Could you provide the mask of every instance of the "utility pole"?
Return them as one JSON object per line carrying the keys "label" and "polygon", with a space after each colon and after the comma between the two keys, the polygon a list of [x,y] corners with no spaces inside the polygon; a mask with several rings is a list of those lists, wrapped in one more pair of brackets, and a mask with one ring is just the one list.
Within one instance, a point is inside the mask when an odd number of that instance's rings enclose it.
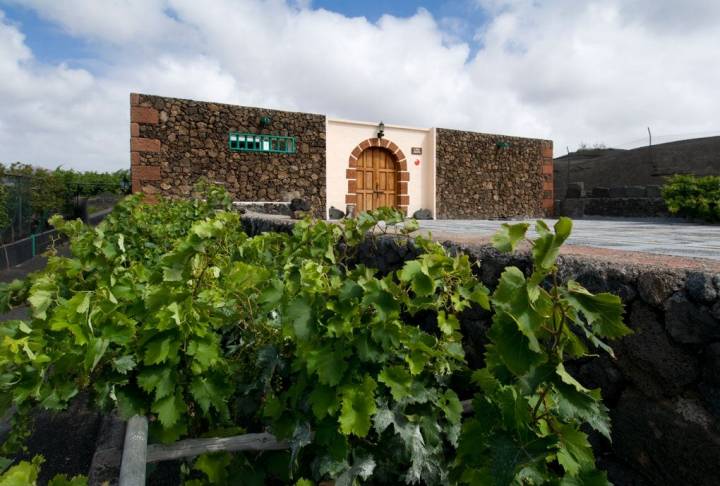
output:
{"label": "utility pole", "polygon": [[650,167],[651,165],[651,170],[653,175],[657,173],[657,168],[655,167],[652,148],[652,135],[650,127],[648,125],[647,129],[649,138],[649,144],[648,148]]}
{"label": "utility pole", "polygon": [[566,171],[565,190],[565,194],[563,194],[562,199],[565,199],[567,194],[567,190],[569,186],[570,170],[570,153],[569,146],[565,146],[568,153],[568,155],[566,163]]}

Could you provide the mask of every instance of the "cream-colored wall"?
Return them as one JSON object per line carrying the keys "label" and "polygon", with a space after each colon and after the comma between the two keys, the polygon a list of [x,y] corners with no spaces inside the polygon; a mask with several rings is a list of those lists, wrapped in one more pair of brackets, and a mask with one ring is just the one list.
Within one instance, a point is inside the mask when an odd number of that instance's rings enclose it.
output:
{"label": "cream-colored wall", "polygon": [[[400,147],[406,157],[409,176],[408,193],[409,197],[408,216],[420,208],[430,209],[434,216],[435,202],[435,159],[434,129],[395,126],[385,124],[384,139],[393,142]],[[377,124],[333,119],[328,118],[326,135],[327,159],[326,175],[327,179],[327,211],[332,206],[345,211],[345,196],[347,192],[346,170],[349,166],[349,157],[353,149],[364,140],[377,137]],[[412,155],[411,147],[422,147],[422,155]],[[414,164],[419,159],[420,165]]]}

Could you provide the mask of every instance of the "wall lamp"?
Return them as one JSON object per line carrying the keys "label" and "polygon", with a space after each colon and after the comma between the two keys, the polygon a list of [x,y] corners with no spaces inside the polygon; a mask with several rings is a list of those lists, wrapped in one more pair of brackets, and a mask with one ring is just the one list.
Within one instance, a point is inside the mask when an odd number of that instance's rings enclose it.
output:
{"label": "wall lamp", "polygon": [[510,143],[505,141],[497,141],[496,143],[496,147],[499,149],[507,149],[510,147]]}
{"label": "wall lamp", "polygon": [[272,121],[271,117],[267,116],[262,116],[260,119],[260,127],[263,128],[268,127],[272,122]]}
{"label": "wall lamp", "polygon": [[384,132],[385,126],[383,122],[381,121],[378,126],[377,138],[381,139],[382,138],[384,137]]}

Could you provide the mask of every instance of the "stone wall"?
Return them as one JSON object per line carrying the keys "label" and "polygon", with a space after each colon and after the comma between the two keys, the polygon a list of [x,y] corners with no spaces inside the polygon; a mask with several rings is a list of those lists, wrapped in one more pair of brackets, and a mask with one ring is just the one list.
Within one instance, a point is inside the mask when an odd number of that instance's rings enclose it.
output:
{"label": "stone wall", "polygon": [[529,139],[445,129],[437,129],[436,162],[436,199],[437,217],[443,219],[464,219],[516,217],[536,217],[553,213],[553,198],[552,141]]}
{"label": "stone wall", "polygon": [[632,218],[667,218],[672,216],[669,212],[662,198],[632,198],[628,197],[618,198],[601,198],[590,197],[586,198],[568,198],[557,201],[556,214],[577,219],[587,216],[619,217]]}
{"label": "stone wall", "polygon": [[[144,192],[152,198],[158,195],[177,197],[189,196],[195,183],[202,177],[224,185],[236,201],[288,201],[296,197],[308,199],[317,215],[323,215],[325,210],[325,172],[326,162],[325,117],[321,115],[263,109],[137,94],[131,94],[131,161],[133,192]],[[230,131],[289,136],[296,136],[297,150],[295,154],[231,152],[228,147],[228,135]],[[271,123],[266,127],[260,127],[260,117],[270,117]]]}
{"label": "stone wall", "polygon": [[[610,292],[620,296],[625,306],[625,320],[635,333],[612,344],[617,359],[604,356],[567,364],[572,374],[587,387],[601,387],[605,404],[609,407],[612,420],[612,444],[597,435],[590,436],[600,467],[608,471],[610,480],[617,486],[639,486],[691,484],[695,486],[717,485],[716,465],[720,463],[720,267],[705,264],[698,260],[687,260],[687,266],[680,265],[636,263],[626,254],[611,261],[606,257],[562,255],[558,262],[562,280],[574,279],[593,292]],[[530,260],[527,254],[501,254],[489,246],[459,246],[448,240],[442,244],[452,252],[463,252],[479,263],[478,278],[491,289],[496,286],[501,273],[507,265],[514,265],[530,273]],[[363,245],[358,253],[360,261],[385,273],[401,268],[404,261],[418,255],[416,250],[387,238],[375,243]],[[461,317],[466,355],[472,367],[482,366],[491,315],[481,309],[467,310]],[[251,235],[266,231],[290,231],[292,222],[243,217],[245,228]]]}
{"label": "stone wall", "polygon": [[644,186],[621,186],[607,187],[595,186],[590,192],[586,192],[584,182],[575,182],[568,185],[564,198],[556,200],[555,214],[575,218],[582,218],[586,216],[622,217],[641,218],[654,218],[658,217],[667,218],[672,216],[669,211],[661,195],[661,187],[656,185]]}
{"label": "stone wall", "polygon": [[596,186],[611,187],[620,183],[631,185],[663,185],[666,177],[676,174],[720,175],[720,137],[708,137],[660,144],[628,150],[612,149],[583,150],[559,157],[554,162],[554,177],[556,193],[563,196],[569,184],[576,182],[584,182],[586,188],[590,193]]}
{"label": "stone wall", "polygon": [[[610,292],[621,297],[625,306],[625,321],[635,333],[612,344],[617,359],[604,356],[572,363],[567,367],[588,388],[601,388],[605,404],[609,407],[612,420],[612,444],[596,435],[591,438],[600,466],[608,471],[611,481],[617,486],[681,485],[717,485],[716,464],[720,464],[720,275],[717,265],[708,271],[699,265],[691,269],[636,264],[625,254],[624,258],[610,260],[580,256],[560,256],[559,266],[563,280],[576,280],[593,292]],[[531,263],[527,255],[503,255],[489,247],[463,247],[445,242],[452,250],[465,252],[480,263],[479,278],[492,289],[506,265],[515,265],[528,272]],[[489,323],[487,314],[469,312],[462,321],[468,357],[476,365],[481,362]]]}

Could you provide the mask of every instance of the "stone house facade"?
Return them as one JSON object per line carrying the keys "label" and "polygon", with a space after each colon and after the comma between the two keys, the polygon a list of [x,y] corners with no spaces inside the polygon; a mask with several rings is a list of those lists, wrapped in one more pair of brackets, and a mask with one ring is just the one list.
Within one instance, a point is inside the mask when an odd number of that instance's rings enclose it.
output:
{"label": "stone house facade", "polygon": [[552,141],[436,128],[418,128],[334,119],[323,115],[255,108],[132,93],[130,97],[131,165],[133,192],[143,192],[152,200],[158,196],[186,197],[191,195],[194,183],[203,178],[224,185],[237,202],[287,202],[294,198],[307,200],[318,217],[327,217],[330,207],[357,212],[384,206],[395,206],[410,215],[420,209],[428,209],[434,217],[445,219],[467,219],[513,217],[536,217],[549,215],[553,207]]}

